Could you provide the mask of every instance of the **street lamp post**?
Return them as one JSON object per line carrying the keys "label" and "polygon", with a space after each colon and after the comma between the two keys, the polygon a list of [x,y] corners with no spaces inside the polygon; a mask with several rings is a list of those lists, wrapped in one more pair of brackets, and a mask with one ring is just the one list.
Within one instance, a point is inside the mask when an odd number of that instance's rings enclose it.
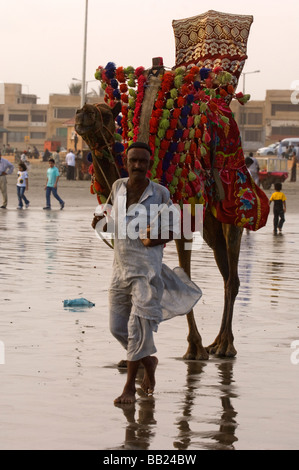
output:
{"label": "street lamp post", "polygon": [[[242,106],[241,120],[242,124],[242,143],[244,146],[245,140],[245,117],[246,115],[245,110]],[[242,73],[243,79],[243,95],[245,95],[245,82],[246,76],[247,74],[251,74],[260,73],[260,70],[256,70],[254,71],[248,72],[244,72]]]}
{"label": "street lamp post", "polygon": [[81,107],[83,107],[85,103],[86,93],[86,56],[87,36],[87,28],[88,8],[88,0],[85,0],[85,18],[84,33],[84,37],[83,58],[83,63],[82,78],[82,82],[81,103]]}

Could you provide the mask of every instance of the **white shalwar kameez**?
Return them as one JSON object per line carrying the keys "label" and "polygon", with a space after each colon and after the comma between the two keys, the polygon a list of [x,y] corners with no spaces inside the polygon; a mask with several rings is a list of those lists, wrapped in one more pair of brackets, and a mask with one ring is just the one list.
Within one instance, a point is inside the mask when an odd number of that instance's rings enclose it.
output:
{"label": "white shalwar kameez", "polygon": [[[138,235],[134,240],[128,235],[124,236],[123,229],[129,231],[129,225],[137,216],[136,211],[131,208],[126,211],[127,177],[115,182],[112,189],[113,210],[111,214],[115,222],[114,256],[113,273],[109,292],[110,308],[110,328],[112,333],[124,347],[127,351],[127,359],[132,362],[153,354],[156,350],[153,339],[153,331],[157,331],[159,323],[175,316],[188,313],[201,297],[201,290],[189,278],[182,268],[176,268],[172,270],[162,263],[163,253],[163,245],[151,247],[144,247]],[[150,181],[138,203],[146,208],[147,219],[145,226],[150,224],[150,205],[171,204],[169,191],[165,187]],[[173,227],[168,228],[171,232]]]}

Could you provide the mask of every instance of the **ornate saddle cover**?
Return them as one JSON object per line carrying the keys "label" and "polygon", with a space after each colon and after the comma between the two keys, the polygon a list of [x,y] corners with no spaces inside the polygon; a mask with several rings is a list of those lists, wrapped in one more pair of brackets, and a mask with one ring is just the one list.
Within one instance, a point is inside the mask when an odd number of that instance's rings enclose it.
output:
{"label": "ornate saddle cover", "polygon": [[149,144],[153,151],[153,165],[149,177],[168,187],[174,202],[180,204],[202,204],[210,209],[216,218],[221,222],[257,230],[266,224],[269,211],[268,199],[262,190],[255,184],[246,167],[239,130],[229,106],[231,99],[235,98],[243,105],[250,97],[234,92],[246,58],[246,48],[250,27],[253,20],[252,16],[239,16],[210,11],[196,17],[173,21],[176,44],[176,65],[171,71],[165,71],[162,61],[152,69],[146,70],[142,67],[118,67],[112,62],[96,70],[95,77],[100,80],[105,91],[105,101],[112,107],[120,100],[122,107],[117,122],[118,141],[115,148],[116,161],[122,176],[126,174],[123,165],[122,151],[134,141],[141,140]]}

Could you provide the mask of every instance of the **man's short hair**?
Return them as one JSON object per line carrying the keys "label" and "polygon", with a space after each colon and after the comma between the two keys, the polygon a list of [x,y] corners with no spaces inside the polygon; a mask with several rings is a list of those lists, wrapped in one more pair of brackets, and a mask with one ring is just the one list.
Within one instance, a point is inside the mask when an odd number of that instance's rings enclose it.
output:
{"label": "man's short hair", "polygon": [[52,162],[55,163],[55,160],[52,158],[51,157],[48,161],[48,162]]}
{"label": "man's short hair", "polygon": [[139,148],[147,150],[150,154],[151,155],[152,155],[152,151],[149,145],[143,142],[141,142],[135,141],[137,142],[133,142],[129,147],[128,146],[127,153],[133,148]]}

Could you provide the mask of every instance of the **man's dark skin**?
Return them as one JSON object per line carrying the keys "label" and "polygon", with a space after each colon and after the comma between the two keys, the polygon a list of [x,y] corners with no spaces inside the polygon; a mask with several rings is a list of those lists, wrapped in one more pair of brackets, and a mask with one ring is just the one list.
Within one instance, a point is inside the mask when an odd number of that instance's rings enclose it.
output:
{"label": "man's dark skin", "polygon": [[[130,148],[127,152],[127,157],[125,162],[129,177],[127,184],[127,209],[133,204],[137,204],[149,183],[147,173],[151,166],[150,153],[147,149],[141,148]],[[127,361],[127,380],[122,394],[114,400],[114,404],[125,404],[135,402],[135,396],[136,390],[135,385],[135,381],[138,369],[141,362],[144,366],[144,377],[141,387],[145,393],[152,394],[155,386],[155,371],[159,360],[153,356],[147,356],[140,360],[136,361]],[[151,247],[163,244],[163,245],[173,239],[173,235],[171,231],[167,240],[159,238],[150,240],[150,227],[148,227],[144,238],[140,239],[145,247]],[[95,228],[97,223],[105,216],[95,216],[92,222],[92,227]]]}

